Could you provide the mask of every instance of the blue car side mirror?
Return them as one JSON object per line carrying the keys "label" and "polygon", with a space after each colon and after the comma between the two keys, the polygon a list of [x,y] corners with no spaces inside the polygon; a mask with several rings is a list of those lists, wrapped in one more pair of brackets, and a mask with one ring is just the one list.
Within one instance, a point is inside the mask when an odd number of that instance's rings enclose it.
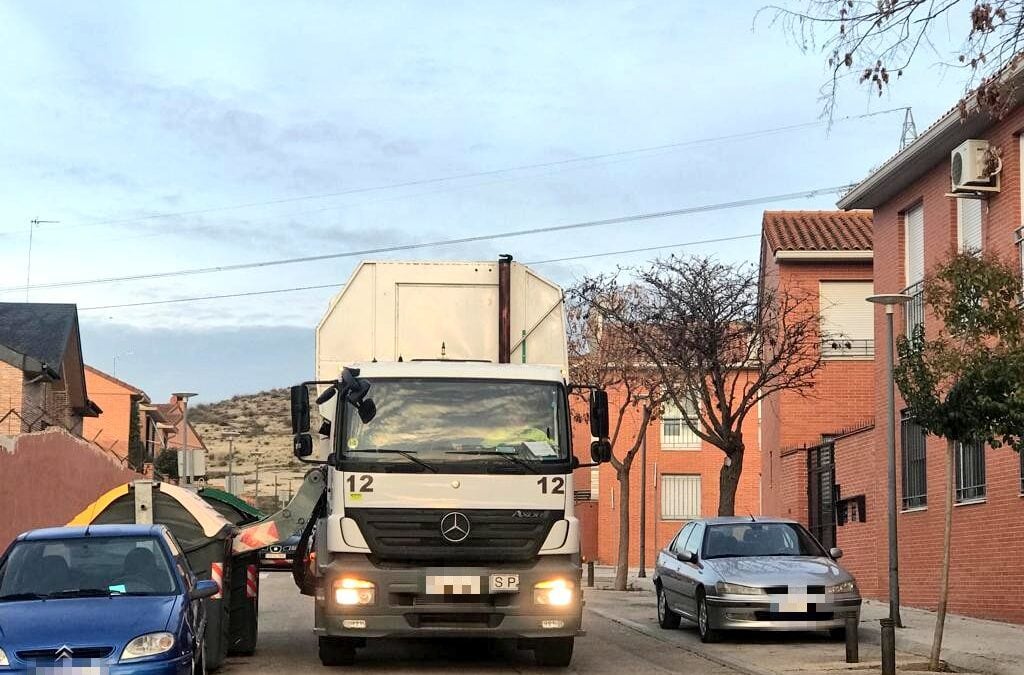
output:
{"label": "blue car side mirror", "polygon": [[207,598],[211,597],[217,594],[220,590],[219,584],[215,581],[211,580],[199,580],[193,588],[189,595],[192,600]]}

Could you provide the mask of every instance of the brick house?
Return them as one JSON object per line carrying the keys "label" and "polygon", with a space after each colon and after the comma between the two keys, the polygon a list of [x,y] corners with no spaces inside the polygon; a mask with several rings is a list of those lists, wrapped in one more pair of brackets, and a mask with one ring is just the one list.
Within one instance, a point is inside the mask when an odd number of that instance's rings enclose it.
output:
{"label": "brick house", "polygon": [[0,434],[15,435],[58,426],[81,436],[84,419],[97,416],[102,410],[89,399],[82,355],[76,306],[72,304],[26,303],[0,303]]}
{"label": "brick house", "polygon": [[[650,422],[646,434],[646,567],[650,569],[659,550],[669,543],[682,526],[693,518],[718,515],[719,475],[724,458],[722,451],[697,437],[682,420],[686,415],[696,415],[694,410],[679,410],[669,404],[662,418]],[[576,509],[581,521],[584,542],[591,544],[593,557],[602,564],[616,563],[619,532],[619,485],[614,468],[608,463],[597,468],[577,470],[574,481],[578,499]],[[752,414],[744,423],[743,430],[745,444],[744,463],[736,498],[736,513],[760,514],[759,489],[761,462],[757,416]],[[630,566],[639,565],[639,543],[642,464],[638,453],[630,472]],[[581,461],[589,461],[590,430],[583,424],[574,424],[574,447]],[[620,434],[620,444],[632,444],[641,420],[641,411],[627,411]],[[622,391],[609,390],[609,408],[616,411],[624,395]],[[615,448],[616,456],[624,455],[625,449]]]}
{"label": "brick house", "polygon": [[[956,105],[913,142],[874,171],[839,202],[840,208],[874,210],[875,292],[905,292],[914,298],[895,316],[899,333],[923,321],[927,333],[933,331],[937,320],[923,308],[920,280],[953,250],[984,250],[1024,264],[1022,241],[1022,154],[1024,150],[1024,108],[1019,105],[998,121],[968,105],[965,119]],[[1024,623],[1024,477],[1021,457],[1009,448],[959,447],[956,458],[950,612]],[[909,606],[934,607],[937,601],[936,571],[942,561],[945,439],[924,436],[913,421],[900,412],[902,404],[897,391],[897,449],[901,601]],[[885,484],[886,398],[880,394],[875,401],[877,428],[851,443],[846,468],[837,448],[837,482],[845,481],[844,490],[863,490],[867,497],[868,521],[841,528],[840,545],[857,553],[862,566],[857,575],[872,597],[886,598]],[[998,191],[951,194],[951,153],[972,138],[1001,155]],[[875,389],[884,393],[887,382],[884,359],[877,359],[872,375]],[[880,307],[876,312],[875,340],[884,341],[885,323]],[[971,167],[960,164],[968,176]],[[1007,77],[1023,79],[1012,71]]]}
{"label": "brick house", "polygon": [[[145,463],[151,463],[157,451],[166,446],[167,425],[162,425],[166,420],[144,391],[87,364],[85,370],[86,383],[91,397],[104,410],[98,417],[85,419],[83,426],[83,435],[125,461],[131,456],[136,469],[141,470]],[[130,453],[133,442],[137,447]]]}
{"label": "brick house", "polygon": [[172,395],[167,403],[154,405],[164,421],[159,428],[166,429],[165,446],[178,451],[178,467],[179,475],[183,474],[182,440],[184,433],[186,440],[186,449],[192,453],[193,461],[193,474],[197,477],[202,477],[206,475],[207,460],[207,449],[203,440],[196,430],[191,421],[188,422],[186,430],[184,423],[184,407],[187,403],[182,399]]}
{"label": "brick house", "polygon": [[870,424],[874,414],[874,333],[872,305],[865,300],[873,293],[872,242],[872,219],[870,211],[767,211],[763,214],[760,262],[760,282],[763,288],[799,294],[812,300],[808,308],[820,316],[822,366],[815,375],[812,390],[774,392],[763,401],[761,450],[762,454],[762,513],[792,518],[805,523],[826,546],[835,546],[835,519],[832,512],[836,489],[831,480],[821,480],[821,471],[833,463],[834,448],[828,441],[848,430]]}

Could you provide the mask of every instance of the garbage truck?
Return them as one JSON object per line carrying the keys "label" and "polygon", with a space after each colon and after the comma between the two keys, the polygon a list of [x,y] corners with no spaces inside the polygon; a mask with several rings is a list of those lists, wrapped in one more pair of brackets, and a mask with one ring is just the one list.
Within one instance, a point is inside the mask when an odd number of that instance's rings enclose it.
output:
{"label": "garbage truck", "polygon": [[[561,288],[504,255],[496,262],[362,262],[330,304],[316,331],[316,379],[290,389],[295,456],[316,465],[290,505],[236,537],[236,551],[264,545],[299,526],[304,530],[294,570],[297,585],[314,599],[320,659],[324,665],[350,665],[366,640],[396,637],[508,638],[533,651],[539,665],[561,667],[570,664],[575,637],[582,635],[580,524],[574,514],[573,470],[609,461],[607,394],[598,388],[568,381],[567,329]],[[570,396],[578,396],[590,423],[590,462],[581,462],[572,451]]]}

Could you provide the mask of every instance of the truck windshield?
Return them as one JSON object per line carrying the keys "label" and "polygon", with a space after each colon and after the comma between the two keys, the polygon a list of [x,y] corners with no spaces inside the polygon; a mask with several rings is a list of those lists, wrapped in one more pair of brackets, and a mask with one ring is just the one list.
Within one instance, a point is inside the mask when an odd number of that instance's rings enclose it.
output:
{"label": "truck windshield", "polygon": [[152,537],[96,537],[24,541],[15,544],[0,571],[0,601],[130,595],[171,595],[177,593],[178,585],[159,541]]}
{"label": "truck windshield", "polygon": [[351,410],[346,410],[344,432],[340,439],[342,457],[347,461],[409,465],[414,470],[424,462],[432,468],[442,465],[488,462],[512,471],[526,472],[536,466],[567,461],[569,452],[564,394],[558,384],[491,380],[388,379],[372,381],[371,395],[377,407],[377,414],[371,422],[363,424]]}

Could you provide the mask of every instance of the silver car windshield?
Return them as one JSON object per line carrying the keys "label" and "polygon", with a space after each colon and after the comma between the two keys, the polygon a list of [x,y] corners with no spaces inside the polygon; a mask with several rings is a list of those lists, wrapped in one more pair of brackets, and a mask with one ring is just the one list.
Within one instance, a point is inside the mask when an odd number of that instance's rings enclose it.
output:
{"label": "silver car windshield", "polygon": [[704,541],[703,559],[746,557],[781,556],[825,556],[826,554],[809,533],[800,525],[793,523],[761,523],[751,522],[710,525]]}
{"label": "silver car windshield", "polygon": [[373,379],[371,393],[378,411],[372,421],[365,424],[347,410],[340,450],[344,461],[391,463],[407,461],[410,455],[434,468],[444,464],[486,461],[509,464],[509,457],[527,465],[567,461],[569,450],[564,390],[556,383],[486,380],[402,379]]}

